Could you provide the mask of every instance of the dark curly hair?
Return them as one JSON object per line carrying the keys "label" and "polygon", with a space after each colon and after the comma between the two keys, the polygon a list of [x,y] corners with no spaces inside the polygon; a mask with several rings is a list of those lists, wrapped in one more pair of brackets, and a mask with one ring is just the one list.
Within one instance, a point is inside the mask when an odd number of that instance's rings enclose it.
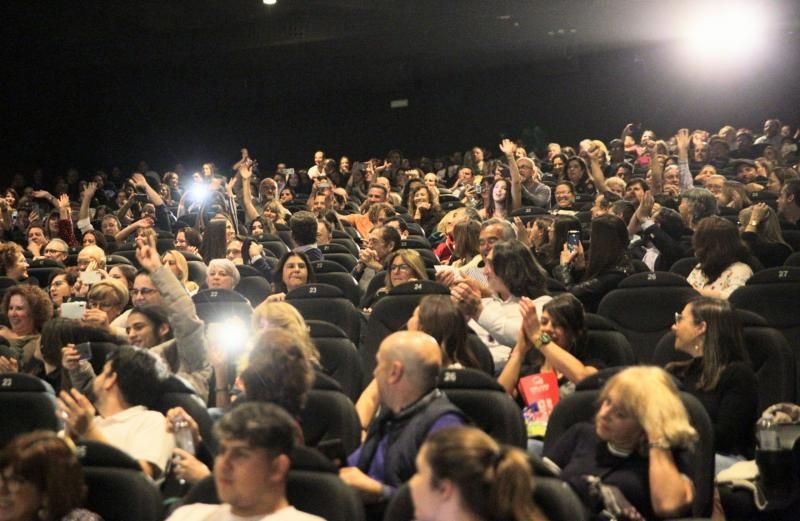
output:
{"label": "dark curly hair", "polygon": [[18,256],[22,251],[21,247],[17,244],[12,242],[8,242],[0,245],[0,276],[7,276],[8,269],[13,267],[18,262]]}
{"label": "dark curly hair", "polygon": [[26,284],[19,284],[8,289],[4,295],[0,312],[7,316],[9,307],[10,300],[13,296],[18,295],[24,298],[30,307],[32,317],[35,331],[40,332],[44,324],[53,317],[53,304],[46,292],[37,286]]}

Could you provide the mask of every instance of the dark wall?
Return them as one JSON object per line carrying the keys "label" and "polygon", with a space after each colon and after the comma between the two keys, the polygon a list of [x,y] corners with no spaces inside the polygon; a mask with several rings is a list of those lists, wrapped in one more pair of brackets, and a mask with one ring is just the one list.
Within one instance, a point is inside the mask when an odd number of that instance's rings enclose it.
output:
{"label": "dark wall", "polygon": [[[301,62],[284,69],[231,69],[194,63],[167,67],[85,69],[64,64],[44,71],[29,63],[9,80],[11,111],[1,124],[6,128],[6,173],[42,165],[55,174],[72,164],[84,169],[121,165],[127,172],[142,158],[161,171],[180,161],[193,170],[208,159],[225,166],[236,161],[239,147],[246,144],[266,167],[283,160],[301,168],[310,165],[314,150],[321,147],[331,155],[349,154],[354,160],[381,154],[396,146],[411,156],[442,154],[480,144],[495,150],[501,136],[518,137],[524,129],[541,128],[546,139],[572,144],[585,137],[612,139],[628,121],[640,122],[663,134],[681,127],[717,129],[724,124],[760,128],[764,118],[777,116],[794,125],[800,124],[800,55],[787,49],[760,58],[746,70],[711,66],[688,68],[670,48],[662,47],[584,56],[575,59],[497,67],[467,72],[439,74],[433,66],[383,71],[376,56],[363,58],[373,74],[354,74],[359,59],[319,59],[313,65]],[[390,99],[409,98],[409,108],[389,110]]]}

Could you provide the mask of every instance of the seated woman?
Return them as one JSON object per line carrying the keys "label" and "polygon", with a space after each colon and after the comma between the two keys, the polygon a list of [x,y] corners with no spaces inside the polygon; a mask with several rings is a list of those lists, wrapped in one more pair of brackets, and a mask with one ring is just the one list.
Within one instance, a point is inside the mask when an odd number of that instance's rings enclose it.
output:
{"label": "seated woman", "polygon": [[451,293],[462,313],[471,320],[469,325],[481,338],[490,350],[496,367],[501,368],[508,359],[511,349],[516,343],[522,321],[519,311],[519,302],[522,297],[532,298],[538,309],[551,299],[546,290],[546,274],[523,243],[517,240],[497,242],[485,259],[484,272],[492,295],[483,299],[478,282],[470,279],[460,282],[451,288]]}
{"label": "seated woman", "polygon": [[581,194],[594,195],[596,190],[592,182],[586,162],[581,157],[573,156],[568,159],[565,168],[565,177],[567,181],[571,182],[574,188],[574,193]]}
{"label": "seated woman", "polygon": [[196,294],[200,287],[194,282],[189,280],[189,272],[188,263],[183,255],[178,250],[168,250],[162,257],[162,263],[169,268],[169,269],[181,283],[190,295]]}
{"label": "seated woman", "polygon": [[734,290],[744,285],[753,273],[752,268],[746,263],[750,258],[750,253],[746,245],[742,241],[735,225],[726,219],[716,216],[711,216],[703,219],[699,222],[693,236],[693,243],[694,251],[699,263],[686,278],[689,284],[704,296],[727,299]]}
{"label": "seated woman", "polygon": [[479,241],[481,225],[478,221],[472,220],[463,220],[456,223],[453,229],[453,251],[455,258],[450,264],[455,268],[477,268],[483,260],[480,254]]}
{"label": "seated woman", "polygon": [[299,252],[288,252],[281,257],[273,273],[273,293],[265,299],[269,302],[281,301],[284,300],[289,292],[303,285],[316,282],[316,278],[313,267],[305,253]]}
{"label": "seated woman", "polygon": [[430,189],[423,183],[413,192],[413,196],[409,199],[408,208],[409,214],[413,216],[415,222],[421,226],[426,236],[429,236],[435,231],[437,226],[444,215],[435,196]]}
{"label": "seated woman", "polygon": [[206,282],[208,289],[221,289],[234,290],[240,281],[240,275],[238,270],[233,262],[227,259],[212,259],[209,263],[207,273]]}
{"label": "seated woman", "polygon": [[507,521],[544,521],[544,517],[532,500],[534,483],[533,475],[525,452],[517,448],[503,447],[483,431],[473,427],[453,427],[439,430],[428,437],[418,453],[416,460],[416,474],[408,481],[416,519],[420,521],[447,521],[461,519],[480,521],[502,520]]}
{"label": "seated woman", "polygon": [[[438,342],[442,350],[442,368],[465,368],[482,369],[479,358],[469,347],[467,338],[468,328],[463,315],[447,295],[429,295],[423,297],[407,324],[407,330],[412,331],[421,331],[429,334]],[[380,400],[379,390],[374,377],[367,388],[363,391],[356,404],[356,408],[362,427],[366,429],[377,411]]]}
{"label": "seated woman", "polygon": [[0,326],[0,335],[8,345],[0,350],[0,373],[9,372],[31,372],[38,365],[34,358],[36,353],[40,353],[41,330],[44,325],[53,315],[53,306],[47,294],[37,286],[22,284],[7,289],[3,297],[0,313],[7,317],[10,327]]}
{"label": "seated woman", "polygon": [[511,185],[508,180],[501,178],[494,181],[488,189],[489,196],[484,208],[479,211],[479,215],[484,219],[488,219],[494,217],[508,219],[513,209]]}
{"label": "seated woman", "polygon": [[250,236],[258,240],[261,240],[265,234],[276,234],[275,223],[263,216],[259,216],[250,223],[249,232],[250,230]]}
{"label": "seated woman", "polygon": [[594,515],[603,507],[592,495],[591,477],[599,478],[605,486],[615,486],[645,519],[679,517],[688,511],[694,499],[694,486],[686,474],[688,464],[676,453],[676,449],[686,447],[697,438],[697,433],[689,423],[688,416],[670,376],[659,367],[636,366],[623,370],[608,381],[600,394],[600,405],[593,424],[584,422],[573,425],[551,445],[546,447],[544,455],[561,469],[561,477],[575,490]]}
{"label": "seated woman", "polygon": [[[514,394],[521,370],[526,363],[531,364],[530,372],[555,371],[559,379],[561,395],[565,395],[574,391],[574,385],[603,368],[605,364],[600,360],[589,359],[583,306],[578,299],[568,292],[555,297],[544,305],[540,316],[531,300],[523,298],[519,307],[523,317],[523,323],[518,340],[498,380],[509,394]],[[536,354],[531,361],[530,353]]]}
{"label": "seated woman", "polygon": [[18,244],[11,242],[0,244],[0,276],[7,277],[19,282],[28,278],[28,263],[23,253],[22,249]]}
{"label": "seated woman", "polygon": [[73,288],[77,280],[77,276],[62,269],[52,271],[48,286],[48,293],[54,308],[54,315],[58,315],[60,307],[63,303],[68,301],[73,295]]}
{"label": "seated woman", "polygon": [[573,216],[578,213],[578,208],[576,206],[576,195],[574,185],[569,181],[564,180],[557,183],[554,191],[554,195],[556,206],[550,211],[557,215],[564,215]]}
{"label": "seated woman", "polygon": [[595,312],[600,301],[605,294],[616,288],[620,281],[634,272],[627,250],[629,239],[627,228],[621,219],[613,215],[604,215],[592,220],[590,237],[592,247],[589,253],[588,262],[585,258],[582,244],[579,240],[576,247],[572,251],[566,242],[562,247],[560,263],[553,271],[554,277],[567,287],[568,291],[574,295],[581,301],[588,312]]}
{"label": "seated woman", "polygon": [[538,249],[537,259],[545,269],[548,274],[552,274],[555,268],[559,266],[561,253],[571,231],[581,232],[581,224],[579,220],[573,216],[565,215],[560,215],[552,218],[551,223],[548,229],[548,237],[545,245]]}
{"label": "seated woman", "polygon": [[385,285],[376,291],[374,295],[370,298],[365,298],[361,306],[368,310],[382,297],[389,293],[396,286],[409,282],[417,280],[429,280],[422,257],[417,251],[410,249],[395,250],[387,256],[386,263],[387,269],[384,281]]}
{"label": "seated woman", "polygon": [[66,440],[59,438],[55,432],[35,431],[18,436],[7,445],[0,454],[0,471],[2,475],[0,490],[0,519],[12,521],[103,521],[98,515],[80,508],[86,497],[87,490],[82,469],[74,447]]}
{"label": "seated woman", "polygon": [[183,251],[199,255],[200,249],[202,245],[202,237],[196,230],[190,227],[186,227],[179,229],[175,235],[175,249],[179,251]]}
{"label": "seated woman", "polygon": [[134,266],[126,264],[117,264],[108,269],[108,273],[109,277],[117,280],[127,287],[129,291],[133,288],[133,284],[136,276],[137,270]]}
{"label": "seated woman", "polygon": [[117,320],[122,314],[129,302],[129,292],[123,283],[109,277],[91,286],[87,296],[87,305],[81,321],[85,325],[92,325],[98,327],[107,327],[114,333],[124,338],[126,334],[124,324],[127,317]]}
{"label": "seated woman", "polygon": [[765,203],[759,203],[743,209],[739,213],[739,219],[741,236],[753,254],[765,268],[782,266],[787,258],[794,250],[784,241],[779,219],[775,211]]}
{"label": "seated woman", "polygon": [[699,297],[690,301],[676,317],[676,323],[671,327],[675,333],[675,349],[691,356],[690,361],[669,363],[665,369],[680,379],[685,390],[695,396],[703,404],[713,424],[717,472],[723,470],[737,461],[752,458],[755,445],[754,426],[758,416],[758,383],[745,348],[741,327],[734,311],[726,300],[706,297]]}

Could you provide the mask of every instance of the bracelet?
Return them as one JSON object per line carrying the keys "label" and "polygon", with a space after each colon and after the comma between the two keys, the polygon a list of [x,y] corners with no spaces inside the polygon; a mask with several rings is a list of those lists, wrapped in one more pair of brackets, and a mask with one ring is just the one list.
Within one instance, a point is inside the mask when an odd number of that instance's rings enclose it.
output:
{"label": "bracelet", "polygon": [[669,442],[663,438],[652,442],[648,442],[647,446],[649,449],[653,449],[670,450],[671,446]]}

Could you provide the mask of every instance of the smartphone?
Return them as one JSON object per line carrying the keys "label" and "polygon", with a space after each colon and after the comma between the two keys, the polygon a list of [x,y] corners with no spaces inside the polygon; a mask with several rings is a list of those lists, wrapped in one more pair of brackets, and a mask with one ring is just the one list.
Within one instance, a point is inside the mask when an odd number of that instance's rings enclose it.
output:
{"label": "smartphone", "polygon": [[574,230],[568,232],[567,243],[569,251],[572,252],[576,250],[578,245],[580,242],[580,231]]}
{"label": "smartphone", "polygon": [[95,270],[87,270],[80,272],[80,279],[82,283],[89,285],[95,284],[101,281],[102,278],[99,272]]}
{"label": "smartphone", "polygon": [[483,190],[483,186],[482,184],[479,184],[475,185],[475,194],[479,195],[482,194]]}
{"label": "smartphone", "polygon": [[69,302],[63,303],[60,307],[60,318],[66,318],[71,319],[80,320],[85,312],[87,303],[84,301],[78,301],[76,302]]}
{"label": "smartphone", "polygon": [[75,349],[78,351],[80,360],[92,360],[92,353],[91,342],[84,342],[75,345]]}
{"label": "smartphone", "polygon": [[286,168],[285,170],[284,168],[284,173],[287,177],[295,174],[295,169],[293,168]]}

